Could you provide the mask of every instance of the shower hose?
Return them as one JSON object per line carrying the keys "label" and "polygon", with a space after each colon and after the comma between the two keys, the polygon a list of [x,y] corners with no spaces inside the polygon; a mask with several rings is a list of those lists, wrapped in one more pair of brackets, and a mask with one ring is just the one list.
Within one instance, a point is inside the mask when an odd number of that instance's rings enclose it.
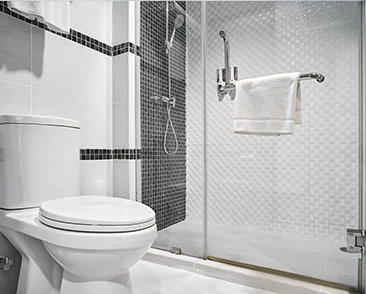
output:
{"label": "shower hose", "polygon": [[[167,120],[165,133],[164,138],[164,150],[166,154],[170,155],[174,155],[177,153],[178,147],[178,141],[174,127],[172,122],[171,115],[171,111],[172,105],[169,103],[167,103],[167,116],[168,116]],[[173,152],[169,152],[167,148],[167,138],[169,126],[170,125],[174,136],[175,142],[175,147]]]}

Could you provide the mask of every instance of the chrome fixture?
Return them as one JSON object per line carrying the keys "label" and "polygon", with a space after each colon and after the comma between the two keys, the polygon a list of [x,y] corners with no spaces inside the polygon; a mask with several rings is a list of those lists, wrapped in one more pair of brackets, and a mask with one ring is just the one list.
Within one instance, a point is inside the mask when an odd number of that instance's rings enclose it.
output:
{"label": "chrome fixture", "polygon": [[175,20],[174,22],[174,26],[171,38],[167,38],[166,41],[167,50],[171,49],[173,47],[173,43],[176,31],[176,29],[180,28],[184,23],[184,16],[182,15],[178,15]]}
{"label": "chrome fixture", "polygon": [[172,247],[170,251],[172,254],[181,255],[182,253],[182,252],[181,248],[176,247]]}
{"label": "chrome fixture", "polygon": [[[224,43],[224,52],[225,68],[217,69],[217,91],[219,102],[221,102],[225,95],[229,94],[231,100],[235,100],[236,90],[236,85],[235,85],[238,80],[238,67],[236,66],[230,67],[230,46],[227,34],[222,29],[219,33],[219,36],[223,39]],[[300,80],[315,79],[318,83],[322,83],[325,79],[324,75],[316,72],[300,74]]]}
{"label": "chrome fixture", "polygon": [[225,68],[217,69],[217,85],[217,91],[220,103],[226,94],[230,94],[231,100],[235,100],[236,90],[235,83],[238,79],[238,66],[230,67],[230,46],[228,38],[224,30],[219,31],[219,36],[223,39],[224,43],[224,52]]}
{"label": "chrome fixture", "polygon": [[[164,138],[164,150],[166,154],[171,155],[175,155],[178,150],[178,140],[173,124],[171,116],[171,111],[176,105],[176,99],[172,97],[171,80],[171,51],[173,47],[175,34],[176,34],[176,30],[180,28],[184,24],[185,20],[184,16],[180,14],[175,18],[173,31],[171,36],[169,39],[169,8],[170,4],[168,0],[165,7],[166,11],[166,34],[165,43],[168,62],[168,97],[164,96],[154,96],[150,98],[156,103],[166,103],[167,115],[167,120]],[[167,138],[169,127],[171,127],[173,134],[175,142],[175,147],[173,151],[169,152],[167,148]]]}
{"label": "chrome fixture", "polygon": [[4,256],[0,256],[0,272],[1,270],[8,271],[9,271],[14,263],[15,263],[15,260],[8,258],[10,257]]}
{"label": "chrome fixture", "polygon": [[340,250],[347,253],[365,253],[366,237],[366,231],[357,229],[347,229],[347,242],[346,247],[341,247]]}
{"label": "chrome fixture", "polygon": [[169,104],[173,107],[175,107],[175,103],[176,99],[174,97],[170,98],[165,96],[152,96],[151,98],[154,102],[158,104],[161,103],[165,103]]}
{"label": "chrome fixture", "polygon": [[316,79],[317,82],[320,83],[324,82],[325,78],[322,74],[314,72],[312,73],[300,74],[300,80],[315,79]]}

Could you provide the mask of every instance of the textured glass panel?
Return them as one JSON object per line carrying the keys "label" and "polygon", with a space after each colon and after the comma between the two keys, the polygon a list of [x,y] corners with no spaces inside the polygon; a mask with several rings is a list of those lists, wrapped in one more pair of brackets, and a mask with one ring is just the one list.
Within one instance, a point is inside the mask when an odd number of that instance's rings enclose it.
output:
{"label": "textured glass panel", "polygon": [[[171,108],[171,118],[178,140],[178,150],[176,154],[169,155],[164,152],[164,138],[166,130],[167,118],[166,104],[162,103],[156,104],[150,97],[155,96],[168,96],[168,58],[165,45],[166,35],[166,2],[152,1],[142,1],[141,6],[141,136],[142,157],[141,168],[142,202],[153,208],[156,213],[158,229],[158,237],[154,244],[155,248],[170,250],[174,247],[180,248],[183,254],[203,257],[204,232],[203,217],[203,191],[202,186],[195,190],[194,196],[187,188],[187,182],[192,183],[193,177],[187,173],[186,165],[195,161],[197,157],[203,157],[203,148],[202,141],[203,137],[202,120],[194,132],[200,134],[198,141],[194,144],[188,142],[187,123],[186,116],[188,100],[201,104],[203,100],[201,42],[201,2],[168,2],[169,14],[169,20],[168,39],[172,39],[173,29],[176,24],[177,18],[184,19],[184,23],[176,29],[171,51],[171,84],[172,94],[176,101],[175,107]],[[167,136],[167,150],[172,151],[175,146],[173,131],[169,124]],[[194,212],[200,215],[199,219],[193,219],[187,216],[187,205],[191,205],[192,196],[194,200]],[[203,179],[203,167],[201,159],[193,175],[201,183]],[[187,48],[188,41],[195,43],[195,47]],[[187,80],[192,73],[198,78]],[[201,146],[196,148],[197,143]]]}
{"label": "textured glass panel", "polygon": [[[295,273],[357,287],[357,256],[341,253],[338,248],[345,245],[346,228],[358,226],[358,43],[359,11],[357,2],[207,2],[207,40],[208,44],[207,69],[207,98],[209,255]],[[275,137],[236,135],[232,130],[234,103],[227,98],[220,104],[216,92],[216,69],[224,66],[223,43],[217,33],[222,29],[227,32],[231,46],[231,64],[238,66],[240,79],[294,71],[305,73],[315,71],[325,74],[325,82],[320,84],[312,80],[301,82],[303,107],[303,124],[296,126],[294,135]],[[194,162],[187,161],[188,191],[199,193],[202,182],[194,175],[203,158],[198,156]],[[188,141],[202,121],[200,112],[187,102],[187,125]],[[200,220],[200,212],[195,210],[194,198],[188,198],[187,209],[187,218]],[[187,43],[188,51],[196,47],[196,42]],[[188,149],[188,159],[195,154]],[[188,81],[199,76],[189,76]],[[190,183],[189,177],[196,179]]]}

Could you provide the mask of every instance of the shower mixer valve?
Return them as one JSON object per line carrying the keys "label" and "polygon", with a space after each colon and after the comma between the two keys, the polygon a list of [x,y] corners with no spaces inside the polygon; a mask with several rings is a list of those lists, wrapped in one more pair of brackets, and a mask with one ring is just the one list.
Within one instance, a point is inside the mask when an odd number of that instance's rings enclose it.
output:
{"label": "shower mixer valve", "polygon": [[152,96],[151,99],[156,103],[160,103],[160,102],[169,104],[173,107],[175,107],[175,105],[176,99],[173,97],[170,98],[165,96]]}

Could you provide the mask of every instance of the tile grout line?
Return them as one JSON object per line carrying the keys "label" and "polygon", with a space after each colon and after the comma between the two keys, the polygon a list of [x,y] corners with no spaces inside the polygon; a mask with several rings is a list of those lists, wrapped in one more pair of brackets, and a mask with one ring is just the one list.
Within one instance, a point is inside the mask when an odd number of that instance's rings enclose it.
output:
{"label": "tile grout line", "polygon": [[30,114],[33,114],[33,28],[34,27],[30,26],[30,65],[31,69],[30,76],[30,93],[31,97],[30,104]]}
{"label": "tile grout line", "polygon": [[180,288],[186,283],[190,280],[195,276],[197,276],[197,275],[196,273],[192,273],[192,275],[183,282],[172,291],[168,294],[172,294]]}
{"label": "tile grout line", "polygon": [[[68,92],[59,91],[42,87],[36,86],[32,86],[32,88],[36,89],[50,92],[54,93],[61,94],[69,96],[78,98],[92,101],[96,102],[107,103],[105,104],[110,104],[114,103],[112,101],[100,100],[95,98],[91,98],[75,94],[67,93]],[[19,85],[24,85],[22,84],[21,84]]]}
{"label": "tile grout line", "polygon": [[[327,280],[324,278],[326,277],[327,267],[329,255],[329,249],[330,251],[329,244],[330,246],[329,241],[327,241],[327,252],[325,260],[324,271],[323,276],[323,280]],[[322,293],[323,287],[323,285],[320,285],[320,288],[319,293]]]}
{"label": "tile grout line", "polygon": [[220,255],[220,253],[221,253],[231,245],[233,244],[244,235],[244,232],[242,232],[239,236],[233,239],[216,254]]}

